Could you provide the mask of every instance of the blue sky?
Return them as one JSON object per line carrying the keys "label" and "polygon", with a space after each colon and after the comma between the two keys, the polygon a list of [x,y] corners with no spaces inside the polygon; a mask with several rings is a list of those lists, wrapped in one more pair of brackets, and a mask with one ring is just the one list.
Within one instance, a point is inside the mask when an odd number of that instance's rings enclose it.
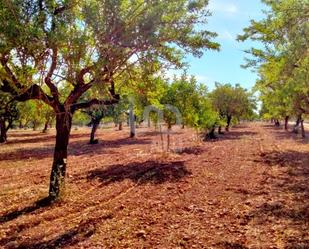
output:
{"label": "blue sky", "polygon": [[245,53],[242,51],[254,46],[253,42],[250,41],[242,43],[235,40],[238,34],[242,33],[243,28],[249,25],[251,19],[261,19],[263,15],[262,11],[265,7],[260,0],[210,0],[209,7],[212,13],[206,28],[208,30],[216,32],[218,36],[215,40],[221,44],[221,48],[220,52],[210,51],[205,52],[204,56],[200,58],[195,58],[189,55],[186,59],[190,66],[188,70],[188,73],[195,76],[199,82],[207,85],[210,90],[214,87],[214,82],[229,83],[234,84],[238,83],[244,87],[250,89],[254,84],[258,76],[249,69],[244,69],[239,66],[245,63],[244,62]]}

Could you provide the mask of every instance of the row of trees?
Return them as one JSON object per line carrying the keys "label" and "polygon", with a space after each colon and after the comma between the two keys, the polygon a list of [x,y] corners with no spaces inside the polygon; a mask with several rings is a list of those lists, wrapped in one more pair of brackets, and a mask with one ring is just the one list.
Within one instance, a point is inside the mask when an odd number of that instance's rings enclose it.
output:
{"label": "row of trees", "polygon": [[279,120],[285,120],[285,129],[288,129],[288,122],[291,117],[297,120],[294,130],[301,126],[302,136],[305,137],[305,132],[303,123],[305,118],[309,116],[309,21],[309,3],[305,0],[287,0],[273,1],[266,0],[262,1],[267,5],[266,17],[259,21],[252,20],[250,26],[244,29],[244,34],[239,36],[239,40],[245,40],[250,39],[256,41],[260,41],[263,45],[246,52],[254,56],[248,60],[247,67],[256,67],[260,77],[256,84],[256,88],[260,93],[262,105],[261,114],[263,118],[275,121],[275,125],[280,125]]}
{"label": "row of trees", "polygon": [[[7,130],[12,123],[5,115],[20,109],[18,120],[24,126],[40,114],[45,117],[44,125],[55,119],[56,139],[52,168],[50,177],[49,198],[53,200],[59,197],[64,189],[67,160],[67,150],[73,118],[80,114],[83,109],[91,118],[91,124],[96,128],[101,116],[107,116],[111,110],[120,124],[122,112],[133,97],[135,104],[135,115],[140,116],[140,108],[149,104],[159,106],[171,102],[181,110],[184,118],[184,124],[194,126],[208,131],[212,134],[216,126],[220,126],[224,116],[227,120],[227,129],[233,116],[240,117],[246,110],[240,110],[243,105],[238,105],[232,108],[221,108],[219,101],[215,104],[216,94],[220,95],[220,91],[209,94],[193,79],[189,79],[185,76],[169,85],[159,76],[167,68],[180,68],[184,66],[182,62],[184,55],[189,54],[200,57],[205,49],[218,50],[220,45],[212,41],[216,34],[205,29],[210,14],[207,8],[208,0],[184,0],[172,1],[166,0],[136,1],[122,0],[89,0],[85,1],[65,0],[0,0],[0,89],[3,96],[3,110],[4,124],[1,117],[1,126]],[[230,89],[248,97],[248,92],[238,86],[218,85],[218,89]],[[174,123],[173,117],[165,112],[165,119],[169,124],[169,128]],[[98,113],[92,106],[107,106],[102,113]],[[132,124],[133,107],[129,105],[130,115]],[[231,104],[236,100],[231,97]],[[35,116],[28,115],[28,111]]]}
{"label": "row of trees", "polygon": [[[158,127],[160,117],[157,111],[161,111],[163,121],[167,124],[167,128],[170,129],[177,123],[177,113],[178,111],[182,128],[186,126],[194,128],[199,132],[203,134],[205,138],[216,138],[215,133],[215,128],[218,128],[218,133],[223,135],[222,128],[223,124],[228,132],[232,121],[237,122],[241,119],[253,119],[257,116],[254,112],[255,107],[255,100],[250,92],[248,92],[237,84],[234,88],[231,84],[223,84],[217,83],[215,89],[209,93],[204,84],[198,84],[194,77],[189,77],[185,72],[180,78],[175,77],[171,82],[163,77],[151,77],[150,81],[155,81],[157,84],[152,84],[147,87],[147,82],[140,78],[137,83],[137,89],[133,92],[129,89],[122,89],[121,100],[116,104],[108,106],[102,105],[95,105],[76,113],[72,121],[77,125],[88,125],[92,127],[90,135],[90,143],[94,144],[99,142],[95,138],[95,134],[102,120],[109,122],[114,122],[116,127],[117,125],[121,131],[124,122],[130,124],[130,109],[132,108],[134,126],[139,123],[144,122],[150,127],[151,122]],[[6,130],[1,137],[4,143],[6,140],[6,131],[12,127],[23,129],[24,128],[31,128],[35,130],[40,127],[44,134],[49,127],[55,125],[55,116],[51,108],[42,102],[33,100],[29,100],[23,103],[11,102],[9,106],[3,105],[1,117],[6,119],[5,124]],[[148,120],[144,120],[144,112],[150,105],[152,108]],[[0,91],[0,96],[5,97],[9,100],[8,95]],[[135,136],[135,131],[131,132],[130,137]]]}
{"label": "row of trees", "polygon": [[[49,196],[51,200],[59,197],[64,187],[67,162],[67,150],[73,115],[79,110],[96,105],[112,105],[119,102],[120,96],[115,90],[115,80],[131,73],[137,65],[142,65],[150,71],[155,67],[173,66],[182,67],[182,57],[188,53],[200,57],[205,49],[219,49],[219,45],[211,40],[217,35],[205,29],[209,13],[207,0],[196,0],[192,1],[182,0],[177,1],[159,0],[144,1],[140,0],[133,1],[125,0],[89,0],[85,1],[65,0],[0,0],[0,71],[1,91],[8,93],[13,97],[6,106],[10,104],[13,100],[22,102],[34,99],[42,101],[52,109],[56,119],[56,140],[50,180]],[[124,77],[122,83],[129,88],[131,82]]]}

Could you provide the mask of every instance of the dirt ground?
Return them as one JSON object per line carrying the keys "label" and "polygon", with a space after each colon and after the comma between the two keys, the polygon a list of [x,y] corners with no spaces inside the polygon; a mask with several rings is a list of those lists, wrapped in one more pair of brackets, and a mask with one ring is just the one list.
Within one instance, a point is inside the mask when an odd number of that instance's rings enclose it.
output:
{"label": "dirt ground", "polygon": [[239,125],[217,140],[210,142],[200,142],[193,131],[188,129],[175,131],[171,136],[171,153],[163,152],[160,134],[143,128],[137,130],[139,136],[135,139],[128,139],[128,130],[102,129],[98,130],[99,145],[88,145],[89,129],[73,130],[70,141],[66,187],[66,194],[61,201],[48,206],[43,205],[40,201],[47,195],[54,140],[53,130],[45,135],[37,131],[11,131],[8,136],[10,142],[0,147],[0,248],[163,248],[220,248],[225,249],[268,248],[291,248],[300,249],[309,248],[309,186],[308,182],[309,170],[309,142],[268,124],[255,123]]}

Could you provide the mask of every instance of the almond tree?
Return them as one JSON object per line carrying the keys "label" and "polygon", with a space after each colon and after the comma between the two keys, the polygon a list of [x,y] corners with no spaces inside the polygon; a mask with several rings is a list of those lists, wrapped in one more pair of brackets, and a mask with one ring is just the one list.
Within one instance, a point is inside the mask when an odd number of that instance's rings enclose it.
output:
{"label": "almond tree", "polygon": [[[136,1],[122,0],[84,0],[80,1],[72,0],[0,0],[0,79],[2,91],[8,92],[18,101],[25,101],[31,99],[37,99],[52,107],[56,115],[56,140],[53,163],[51,172],[49,194],[51,200],[59,197],[64,187],[67,158],[67,150],[73,115],[77,110],[95,105],[110,105],[118,102],[120,96],[115,93],[114,79],[123,72],[129,70],[142,59],[150,61],[154,59],[168,65],[182,66],[181,61],[185,53],[201,57],[203,49],[218,49],[218,44],[211,41],[215,34],[204,29],[209,15],[207,8],[208,0],[196,0],[192,1],[184,0],[173,1],[165,0]],[[104,99],[94,98],[83,102],[80,97],[95,85],[99,86],[109,92],[109,98]],[[66,87],[66,94],[60,94],[61,89]]]}
{"label": "almond tree", "polygon": [[7,132],[11,127],[12,129],[13,122],[18,119],[19,115],[19,111],[18,110],[16,101],[12,102],[10,100],[10,96],[6,93],[4,93],[0,91],[0,143],[5,143],[7,140]]}
{"label": "almond tree", "polygon": [[264,12],[266,16],[260,21],[252,20],[250,26],[244,29],[244,33],[237,38],[241,41],[248,39],[261,42],[263,46],[259,46],[259,48],[252,48],[246,52],[253,56],[248,60],[246,67],[252,67],[256,69],[259,74],[260,78],[257,82],[256,87],[261,94],[261,99],[264,105],[269,112],[268,114],[277,118],[283,117],[286,121],[286,129],[289,116],[297,117],[297,124],[300,124],[302,128],[302,136],[305,136],[303,121],[305,115],[309,115],[309,30],[309,3],[305,0],[300,0],[296,1],[286,0],[275,1],[263,0],[268,8]]}

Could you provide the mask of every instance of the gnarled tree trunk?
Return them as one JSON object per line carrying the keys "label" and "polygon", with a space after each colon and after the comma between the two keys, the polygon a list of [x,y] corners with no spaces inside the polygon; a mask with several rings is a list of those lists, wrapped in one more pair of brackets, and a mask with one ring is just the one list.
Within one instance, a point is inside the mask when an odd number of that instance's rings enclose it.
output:
{"label": "gnarled tree trunk", "polygon": [[5,143],[7,140],[7,131],[6,127],[5,122],[4,120],[0,120],[0,128],[1,132],[0,137],[0,143]]}
{"label": "gnarled tree trunk", "polygon": [[93,119],[92,122],[92,128],[90,136],[90,144],[97,144],[98,142],[97,138],[96,140],[95,138],[95,134],[97,130],[97,129],[99,126],[101,119],[100,120],[96,119]]}
{"label": "gnarled tree trunk", "polygon": [[47,119],[44,125],[44,127],[42,131],[42,133],[46,133],[48,128],[49,122],[50,122],[49,119]]}
{"label": "gnarled tree trunk", "polygon": [[276,127],[280,127],[280,122],[277,118],[275,121],[275,125]]}
{"label": "gnarled tree trunk", "polygon": [[52,199],[56,199],[61,196],[65,186],[65,179],[67,160],[67,150],[71,128],[72,122],[72,113],[68,112],[62,113],[57,113],[56,118],[56,142],[54,152],[54,156],[50,179],[49,197]]}
{"label": "gnarled tree trunk", "polygon": [[306,137],[304,125],[304,121],[302,118],[300,122],[301,128],[301,133],[303,138],[305,138]]}
{"label": "gnarled tree trunk", "polygon": [[135,117],[133,108],[133,104],[131,104],[129,110],[129,117],[130,133],[130,138],[134,138],[135,136]]}
{"label": "gnarled tree trunk", "polygon": [[227,124],[225,129],[228,133],[229,130],[232,118],[232,116],[231,115],[227,115]]}
{"label": "gnarled tree trunk", "polygon": [[285,119],[285,130],[288,130],[288,128],[289,116],[286,116]]}
{"label": "gnarled tree trunk", "polygon": [[207,134],[206,132],[205,139],[205,140],[212,139],[216,139],[217,137],[215,135],[215,127],[213,127]]}
{"label": "gnarled tree trunk", "polygon": [[298,134],[298,131],[301,121],[302,118],[301,115],[298,115],[296,122],[293,128],[293,132],[296,134]]}

